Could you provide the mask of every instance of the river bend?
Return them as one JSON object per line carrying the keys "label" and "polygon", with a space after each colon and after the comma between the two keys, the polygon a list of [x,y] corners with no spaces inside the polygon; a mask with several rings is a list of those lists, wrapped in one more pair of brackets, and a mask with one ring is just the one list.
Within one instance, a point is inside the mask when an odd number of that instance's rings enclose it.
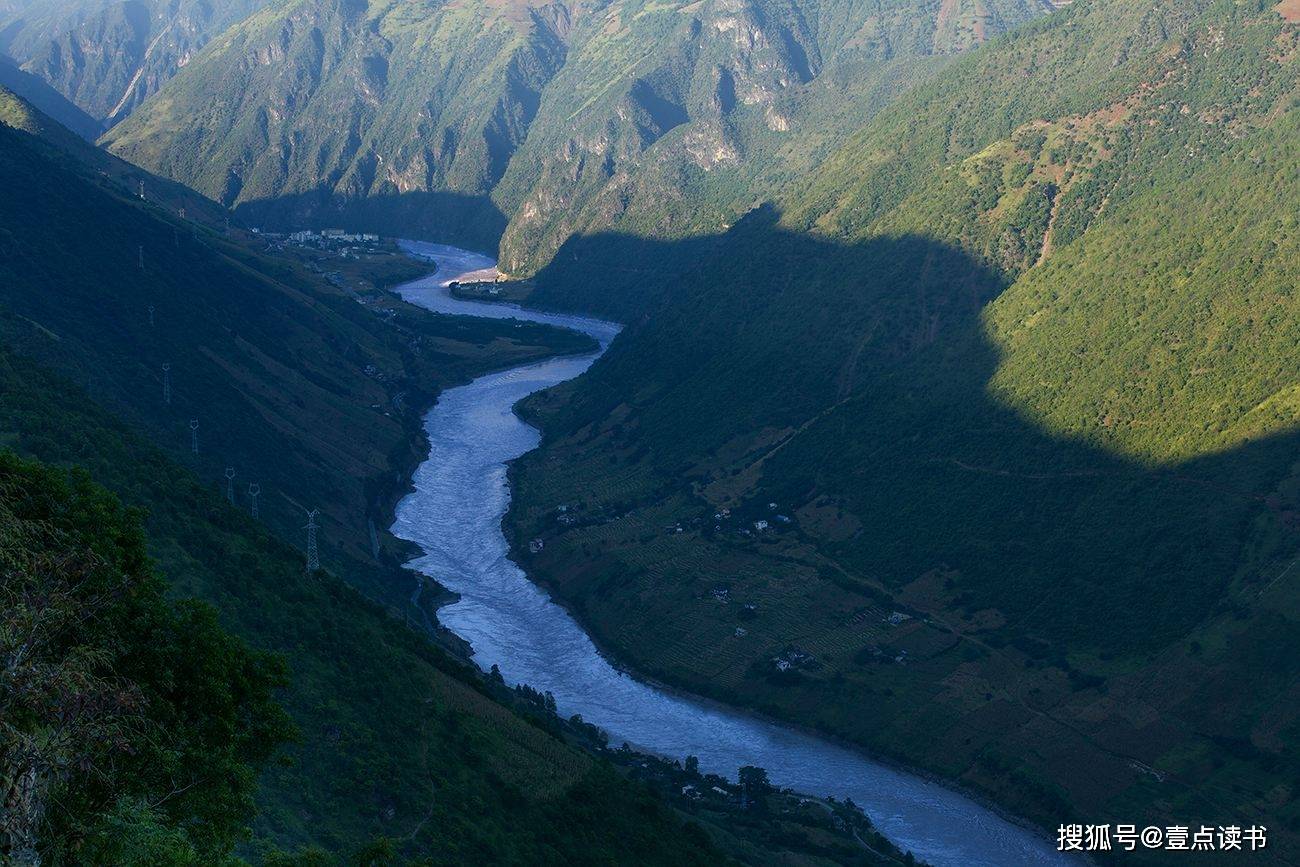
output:
{"label": "river bend", "polygon": [[[931,864],[958,867],[1073,864],[1047,841],[972,800],[926,779],[874,761],[851,749],[708,702],[661,690],[625,674],[604,659],[578,623],[511,560],[500,523],[510,500],[505,463],[537,447],[540,434],[514,414],[512,407],[525,396],[582,374],[600,354],[547,360],[485,376],[443,393],[424,419],[431,453],[413,474],[414,491],[398,505],[393,533],[418,545],[424,554],[407,564],[458,594],[459,600],[440,609],[439,621],[472,645],[474,662],[486,670],[496,664],[509,684],[524,683],[553,694],[562,716],[577,714],[608,732],[611,740],[671,758],[698,756],[701,769],[733,778],[741,765],[762,766],[775,784],[810,794],[853,799],[890,840]],[[403,241],[407,253],[436,261],[437,273],[398,288],[405,300],[439,313],[526,320],[575,329],[598,339],[602,353],[620,329],[611,322],[452,298],[446,284],[457,279],[491,279],[496,265],[490,258],[443,245]]]}

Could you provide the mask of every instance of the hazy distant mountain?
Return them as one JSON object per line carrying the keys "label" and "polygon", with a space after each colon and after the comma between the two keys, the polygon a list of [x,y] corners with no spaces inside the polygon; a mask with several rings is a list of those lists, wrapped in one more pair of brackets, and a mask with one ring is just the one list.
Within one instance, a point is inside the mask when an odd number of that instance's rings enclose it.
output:
{"label": "hazy distant mountain", "polygon": [[[629,0],[600,5],[576,2],[343,3],[299,0],[274,4],[217,39],[150,103],[105,139],[114,152],[240,208],[250,220],[290,223],[352,219],[386,230],[396,229],[493,245],[510,218],[506,264],[514,269],[533,269],[574,230],[629,220],[663,222],[682,209],[686,222],[712,225],[752,200],[751,182],[763,172],[797,171],[912,82],[944,64],[946,58],[1047,9],[1041,0],[801,0],[714,0],[669,4]],[[711,191],[674,207],[685,183]]]}
{"label": "hazy distant mountain", "polygon": [[20,96],[46,115],[87,141],[93,142],[103,133],[103,125],[83,111],[42,79],[21,69],[8,57],[0,57],[0,86]]}
{"label": "hazy distant mountain", "polygon": [[[187,63],[210,38],[265,4],[266,0],[78,0],[13,0],[0,7],[0,51],[10,56],[25,71],[39,77],[93,117],[110,125],[122,119]],[[34,94],[15,88],[22,95],[32,100]]]}

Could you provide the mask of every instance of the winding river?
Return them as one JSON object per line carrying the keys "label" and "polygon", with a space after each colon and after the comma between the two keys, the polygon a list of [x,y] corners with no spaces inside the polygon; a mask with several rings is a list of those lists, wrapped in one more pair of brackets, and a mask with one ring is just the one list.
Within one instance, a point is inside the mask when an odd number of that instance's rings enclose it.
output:
{"label": "winding river", "polygon": [[[458,601],[440,609],[440,621],[472,645],[475,662],[485,669],[497,664],[506,680],[553,693],[562,716],[576,714],[608,731],[612,743],[626,742],[645,751],[674,758],[696,755],[703,770],[732,777],[741,765],[763,766],[775,784],[811,794],[853,799],[892,841],[934,865],[1040,865],[1073,864],[1045,839],[1010,822],[968,798],[928,780],[873,761],[850,749],[710,703],[657,689],[622,672],[601,656],[579,624],[511,561],[500,523],[510,499],[505,463],[536,447],[540,434],[513,414],[512,407],[527,395],[582,374],[600,354],[548,360],[483,377],[444,393],[425,419],[431,454],[413,475],[414,490],[398,507],[393,534],[417,544],[425,553],[408,565],[460,595]],[[452,298],[446,284],[456,279],[491,279],[496,264],[488,257],[442,245],[403,241],[407,253],[437,262],[437,273],[399,288],[405,300],[439,313],[526,320],[579,330],[599,340],[602,352],[620,329],[615,323]]]}

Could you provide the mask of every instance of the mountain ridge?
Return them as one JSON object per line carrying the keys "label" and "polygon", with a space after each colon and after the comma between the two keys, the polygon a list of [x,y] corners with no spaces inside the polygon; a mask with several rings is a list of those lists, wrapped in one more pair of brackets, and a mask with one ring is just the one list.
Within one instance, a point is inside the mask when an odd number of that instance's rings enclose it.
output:
{"label": "mountain ridge", "polygon": [[[681,219],[689,232],[744,209],[761,179],[736,168],[741,151],[775,173],[816,160],[817,148],[797,144],[790,155],[760,155],[802,135],[792,124],[850,126],[960,51],[1049,8],[1039,0],[934,3],[929,0],[874,0],[847,7],[818,0],[713,0],[689,4],[624,0],[601,7],[580,3],[471,3],[399,5],[378,2],[350,7],[352,18],[327,3],[297,2],[269,7],[215,40],[142,111],[107,134],[104,144],[136,163],[183,181],[256,221],[280,226],[350,222],[396,234],[393,217],[365,200],[397,202],[403,231],[494,249],[503,231],[502,267],[525,273],[536,269],[573,231],[612,227],[626,210],[640,221]],[[717,190],[703,208],[679,197],[677,212],[664,213],[662,193],[684,175]],[[440,223],[401,202],[451,194]],[[217,101],[216,80],[237,98],[233,110]],[[296,70],[291,76],[261,69],[272,57]],[[629,183],[630,176],[647,177],[657,164],[664,179]],[[295,32],[322,32],[321,48]],[[725,180],[708,177],[721,166]]]}

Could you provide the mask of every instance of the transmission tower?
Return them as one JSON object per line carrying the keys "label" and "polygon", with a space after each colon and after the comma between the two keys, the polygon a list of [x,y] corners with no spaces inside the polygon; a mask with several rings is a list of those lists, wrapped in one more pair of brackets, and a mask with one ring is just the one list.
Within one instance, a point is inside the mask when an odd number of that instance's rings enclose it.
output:
{"label": "transmission tower", "polygon": [[145,183],[142,179],[139,184],[139,198],[143,200],[146,198]]}
{"label": "transmission tower", "polygon": [[258,498],[260,494],[260,484],[256,483],[250,483],[248,492],[251,502],[250,514],[255,519],[259,518]]}
{"label": "transmission tower", "polygon": [[232,467],[225,467],[225,477],[227,481],[226,494],[228,501],[232,506],[235,505],[235,499],[233,481],[235,474],[235,469]]}
{"label": "transmission tower", "polygon": [[316,518],[319,514],[319,509],[314,509],[307,512],[308,522],[305,528],[307,532],[307,550],[306,571],[310,574],[320,569],[318,553],[316,532],[318,528]]}
{"label": "transmission tower", "polygon": [[151,328],[155,325],[155,305],[149,305],[147,309],[148,313],[149,324]]}
{"label": "transmission tower", "polygon": [[199,428],[199,419],[191,419],[189,425],[191,433],[191,445],[192,453],[197,455],[199,451],[198,444],[198,437],[197,432]]}
{"label": "transmission tower", "polygon": [[138,247],[138,258],[139,268],[142,272],[144,269],[144,262],[143,247],[142,245]]}
{"label": "transmission tower", "polygon": [[170,372],[171,366],[169,362],[162,365],[163,377],[163,395],[164,403],[170,405],[171,401],[171,383]]}

